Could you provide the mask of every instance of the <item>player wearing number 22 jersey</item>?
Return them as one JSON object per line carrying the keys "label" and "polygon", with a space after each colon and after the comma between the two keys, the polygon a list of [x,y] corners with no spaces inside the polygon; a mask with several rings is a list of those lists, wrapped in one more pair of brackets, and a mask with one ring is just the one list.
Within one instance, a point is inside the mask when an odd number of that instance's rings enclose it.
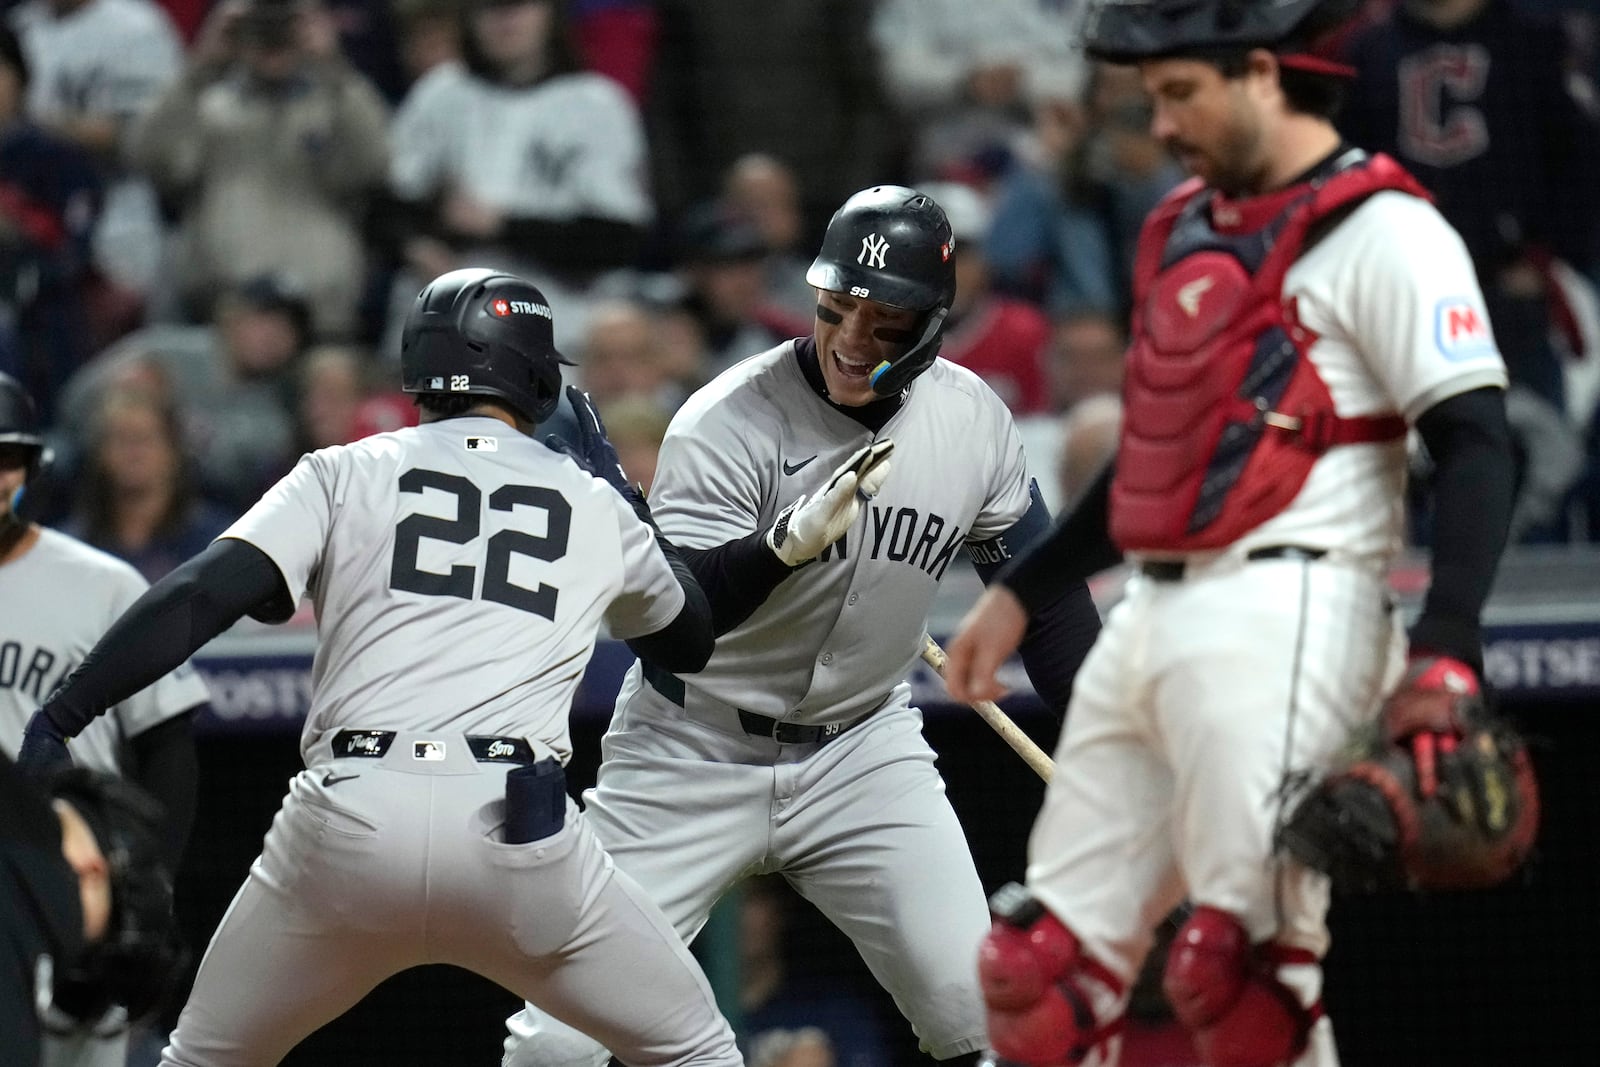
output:
{"label": "player wearing number 22 jersey", "polygon": [[[819,291],[815,334],[751,357],[722,374],[685,403],[667,432],[651,493],[652,508],[706,589],[721,637],[705,670],[676,674],[642,662],[625,678],[586,813],[618,864],[650,892],[685,939],[694,937],[723,891],[747,876],[777,872],[849,936],[935,1059],[954,1059],[982,1048],[983,1022],[973,963],[988,921],[982,887],[904,678],[918,654],[938,583],[963,548],[986,574],[1048,523],[1009,411],[972,372],[937,358],[939,330],[954,290],[951,229],[939,204],[909,188],[886,186],[858,192],[836,213],[808,279]],[[1035,687],[1058,708],[1100,621],[1081,582],[1043,613],[1022,653]],[[507,1064],[603,1063],[604,1053],[529,1009],[511,1020]]]}
{"label": "player wearing number 22 jersey", "polygon": [[449,272],[422,291],[408,320],[401,362],[405,389],[418,394],[424,424],[309,454],[213,545],[152,589],[113,628],[67,685],[29,722],[22,763],[72,734],[119,693],[164,670],[246,612],[268,620],[286,618],[304,590],[315,603],[319,632],[311,705],[301,743],[307,769],[295,777],[252,871],[217,930],[162,1062],[170,1067],[274,1065],[303,1037],[339,1015],[388,976],[417,965],[447,962],[473,970],[614,1044],[630,1065],[736,1067],[741,1058],[702,974],[670,926],[637,886],[616,871],[564,788],[569,708],[602,623],[664,669],[697,670],[711,652],[710,608],[673,548],[651,528],[648,508],[592,473],[616,464],[595,418],[585,424],[583,465],[526,435],[556,408],[561,373],[546,299],[526,281],[484,269]]}

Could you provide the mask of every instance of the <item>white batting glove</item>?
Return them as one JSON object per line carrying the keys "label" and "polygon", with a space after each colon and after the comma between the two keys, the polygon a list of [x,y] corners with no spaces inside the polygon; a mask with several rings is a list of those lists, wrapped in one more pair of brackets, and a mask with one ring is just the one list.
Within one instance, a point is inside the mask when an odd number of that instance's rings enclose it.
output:
{"label": "white batting glove", "polygon": [[815,558],[853,525],[859,513],[861,499],[875,496],[889,472],[893,441],[883,438],[861,449],[837,469],[822,492],[812,499],[802,495],[780,513],[767,535],[767,542],[777,556],[792,568]]}

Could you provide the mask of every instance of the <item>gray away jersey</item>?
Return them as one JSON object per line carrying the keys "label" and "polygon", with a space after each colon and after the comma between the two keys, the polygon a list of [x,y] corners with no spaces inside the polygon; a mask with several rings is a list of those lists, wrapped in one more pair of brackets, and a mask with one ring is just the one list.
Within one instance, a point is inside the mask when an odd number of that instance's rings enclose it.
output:
{"label": "gray away jersey", "polygon": [[626,638],[656,631],[671,621],[683,605],[683,593],[648,529],[614,490],[563,455],[491,418],[468,416],[405,429],[310,453],[224,535],[250,542],[275,560],[292,594],[312,596],[319,625],[311,707],[301,739],[304,754],[328,731],[340,728],[455,731],[527,737],[549,745],[565,760],[570,753],[567,714],[604,619],[612,634]]}
{"label": "gray away jersey", "polygon": [[877,435],[826,403],[805,381],[791,341],[739,363],[694,395],[676,415],[664,441],[650,499],[659,526],[677,545],[707,549],[771,526],[778,512],[802,493],[814,495],[848,456],[876,437],[891,437],[895,446],[887,482],[840,541],[786,579],[748,620],[720,638],[708,667],[684,680],[723,702],[775,717],[798,711],[791,721],[818,724],[848,720],[880,704],[915,662],[938,582],[962,544],[1002,534],[1026,512],[1030,502],[1023,446],[1008,408],[974,373],[942,359],[913,382],[908,400]]}
{"label": "gray away jersey", "polygon": [[[0,568],[0,748],[14,758],[26,720],[93,647],[109,627],[148,587],[144,579],[126,563],[54,530],[42,529],[36,545]],[[186,663],[93,721],[69,746],[76,764],[120,775],[122,754],[128,739],[208,701],[208,692],[198,673]]]}

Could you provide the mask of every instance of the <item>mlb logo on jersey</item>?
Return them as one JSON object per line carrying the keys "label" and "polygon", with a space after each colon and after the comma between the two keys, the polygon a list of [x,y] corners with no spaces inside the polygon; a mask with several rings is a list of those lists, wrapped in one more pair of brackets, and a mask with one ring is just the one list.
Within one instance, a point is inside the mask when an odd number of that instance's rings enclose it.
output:
{"label": "mlb logo on jersey", "polygon": [[1477,302],[1461,297],[1447,297],[1437,302],[1435,310],[1435,333],[1436,345],[1441,354],[1451,361],[1492,353],[1495,349],[1486,314]]}
{"label": "mlb logo on jersey", "polygon": [[471,451],[498,452],[498,438],[470,436],[465,438],[465,449]]}
{"label": "mlb logo on jersey", "polygon": [[424,761],[441,761],[445,759],[445,746],[443,742],[429,741],[415,741],[413,748],[413,759]]}

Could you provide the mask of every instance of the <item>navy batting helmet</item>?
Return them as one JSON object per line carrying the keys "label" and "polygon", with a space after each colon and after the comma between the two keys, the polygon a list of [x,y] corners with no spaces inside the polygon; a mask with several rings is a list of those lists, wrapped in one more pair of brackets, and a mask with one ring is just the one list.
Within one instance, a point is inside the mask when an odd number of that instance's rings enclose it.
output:
{"label": "navy batting helmet", "polygon": [[0,506],[0,520],[11,514],[20,522],[27,519],[24,509],[29,484],[36,484],[49,464],[50,450],[46,447],[36,407],[31,396],[19,381],[0,372],[0,445],[21,446],[27,453],[26,481],[5,506]]}
{"label": "navy batting helmet", "polygon": [[487,395],[501,399],[527,420],[536,424],[550,418],[560,398],[561,365],[573,365],[554,346],[552,312],[543,294],[526,279],[484,268],[467,268],[444,274],[422,289],[404,325],[401,352],[402,387],[407,393]]}
{"label": "navy batting helmet", "polygon": [[871,386],[879,395],[894,395],[932,364],[939,351],[939,334],[955,293],[954,237],[944,211],[931,197],[906,187],[885,184],[855,193],[836,211],[829,224],[819,253],[806,274],[811,286],[925,313],[915,331],[916,341],[898,358],[881,364],[872,373]]}
{"label": "navy batting helmet", "polygon": [[[1222,49],[1266,47],[1279,50],[1307,45],[1351,20],[1358,12],[1361,0],[1094,0],[1085,21],[1084,38],[1086,51],[1097,59],[1122,63]],[[1341,73],[1330,68],[1320,73]]]}

